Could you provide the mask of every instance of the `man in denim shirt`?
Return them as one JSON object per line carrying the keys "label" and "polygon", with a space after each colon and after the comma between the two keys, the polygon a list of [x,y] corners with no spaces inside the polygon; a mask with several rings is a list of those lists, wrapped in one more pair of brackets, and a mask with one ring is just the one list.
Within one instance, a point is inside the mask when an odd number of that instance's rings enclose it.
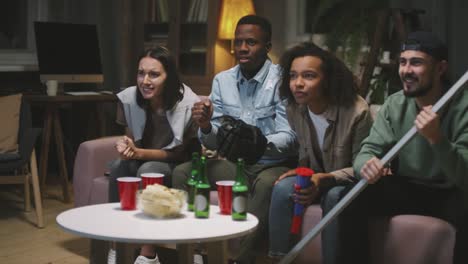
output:
{"label": "man in denim shirt", "polygon": [[[235,56],[238,63],[235,67],[217,74],[213,82],[210,99],[196,104],[192,109],[192,118],[199,126],[199,137],[202,143],[209,149],[217,149],[216,135],[220,125],[219,118],[223,115],[228,115],[258,127],[266,137],[268,141],[267,148],[260,161],[253,165],[246,166],[245,173],[250,183],[250,193],[248,203],[248,211],[256,216],[259,220],[259,225],[256,231],[242,241],[240,253],[237,260],[238,263],[253,263],[255,258],[254,253],[255,248],[261,244],[263,235],[267,229],[268,217],[268,211],[273,184],[279,176],[290,168],[295,166],[296,150],[296,137],[288,123],[284,103],[279,99],[278,90],[278,84],[280,77],[279,67],[271,62],[268,56],[271,46],[271,25],[266,19],[253,15],[249,15],[240,19],[236,27],[234,45]],[[236,165],[228,160],[209,160],[207,166],[207,173],[213,188],[217,180],[233,180],[235,176]],[[173,173],[173,187],[178,188],[184,188],[185,181],[189,174],[191,167],[189,163],[178,166]]]}

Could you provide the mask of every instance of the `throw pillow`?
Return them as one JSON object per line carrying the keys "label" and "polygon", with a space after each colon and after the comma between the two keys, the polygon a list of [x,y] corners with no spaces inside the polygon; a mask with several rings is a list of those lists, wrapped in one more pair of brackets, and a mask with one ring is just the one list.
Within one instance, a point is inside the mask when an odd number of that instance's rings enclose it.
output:
{"label": "throw pillow", "polygon": [[2,123],[2,129],[0,129],[0,154],[7,153],[18,153],[18,134],[20,118],[20,112],[22,96],[20,93],[15,95],[0,97],[0,119]]}

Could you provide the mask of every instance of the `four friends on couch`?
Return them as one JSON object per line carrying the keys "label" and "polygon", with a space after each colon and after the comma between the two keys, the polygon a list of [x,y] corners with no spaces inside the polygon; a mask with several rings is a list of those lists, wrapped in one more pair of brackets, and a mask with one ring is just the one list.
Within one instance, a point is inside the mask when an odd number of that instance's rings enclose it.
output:
{"label": "four friends on couch", "polygon": [[[320,203],[325,214],[338,202],[361,176],[371,184],[322,234],[323,256],[324,263],[345,263],[351,259],[359,259],[359,263],[368,263],[366,236],[352,234],[365,231],[368,217],[376,214],[393,215],[401,213],[423,214],[446,220],[457,229],[457,236],[454,263],[463,263],[464,253],[460,248],[465,238],[467,196],[465,174],[468,169],[468,119],[466,115],[468,100],[464,91],[437,114],[431,108],[449,87],[446,79],[448,59],[446,45],[430,32],[412,32],[402,47],[399,62],[399,72],[403,87],[402,91],[390,96],[378,114],[373,126],[367,103],[357,93],[357,85],[351,71],[335,56],[311,43],[300,44],[286,51],[277,66],[268,58],[272,32],[270,23],[262,17],[250,15],[240,19],[235,30],[234,49],[238,65],[215,76],[209,99],[202,101],[179,79],[174,61],[167,49],[160,47],[148,51],[140,58],[136,87],[130,87],[118,94],[119,101],[117,122],[127,128],[127,134],[115,144],[120,157],[112,166],[109,191],[109,202],[118,201],[116,177],[159,171],[166,175],[166,184],[181,189],[190,173],[190,165],[187,161],[192,150],[199,149],[198,141],[210,149],[217,150],[216,137],[222,115],[229,115],[259,128],[268,140],[266,151],[257,163],[246,166],[245,173],[249,179],[250,189],[248,211],[259,218],[259,228],[242,240],[240,251],[236,258],[236,263],[255,263],[255,253],[269,235],[269,255],[276,261],[287,253],[295,241],[289,236],[294,201],[303,204]],[[391,169],[383,166],[379,160],[414,123],[419,133],[392,163]],[[215,159],[208,162],[207,169],[212,185],[216,180],[235,179],[235,164],[227,160]],[[294,170],[297,165],[311,167],[316,173],[311,177],[312,187],[299,191],[294,191]],[[143,246],[136,263],[158,263],[156,252],[151,246]],[[363,241],[356,243],[356,237],[361,237]]]}

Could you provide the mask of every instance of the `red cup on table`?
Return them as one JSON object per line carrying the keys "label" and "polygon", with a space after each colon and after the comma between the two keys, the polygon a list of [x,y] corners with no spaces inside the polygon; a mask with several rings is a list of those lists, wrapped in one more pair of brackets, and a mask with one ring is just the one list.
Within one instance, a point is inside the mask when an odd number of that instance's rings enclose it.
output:
{"label": "red cup on table", "polygon": [[227,180],[225,181],[218,181],[216,182],[218,195],[218,199],[220,211],[220,213],[226,215],[230,215],[231,213],[232,199],[232,186],[234,185],[234,181],[231,181]]}
{"label": "red cup on table", "polygon": [[123,210],[135,210],[137,202],[136,204],[137,191],[138,191],[141,180],[141,178],[135,177],[119,177],[118,179],[117,177],[121,208]]}
{"label": "red cup on table", "polygon": [[147,185],[152,185],[156,183],[162,185],[164,185],[164,177],[165,175],[161,173],[143,173],[141,174],[142,182],[142,189],[145,189]]}

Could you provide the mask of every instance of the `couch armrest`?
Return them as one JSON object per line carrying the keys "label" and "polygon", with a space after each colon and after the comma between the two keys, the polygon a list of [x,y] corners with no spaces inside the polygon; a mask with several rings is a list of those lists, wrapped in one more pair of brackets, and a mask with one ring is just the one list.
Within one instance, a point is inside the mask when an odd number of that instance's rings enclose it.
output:
{"label": "couch armrest", "polygon": [[74,165],[73,176],[73,184],[75,207],[83,206],[89,204],[90,195],[92,190],[92,182],[95,177],[103,176],[107,168],[107,163],[112,160],[118,158],[118,154],[114,147],[115,143],[120,137],[108,137],[82,142],[78,149]]}

